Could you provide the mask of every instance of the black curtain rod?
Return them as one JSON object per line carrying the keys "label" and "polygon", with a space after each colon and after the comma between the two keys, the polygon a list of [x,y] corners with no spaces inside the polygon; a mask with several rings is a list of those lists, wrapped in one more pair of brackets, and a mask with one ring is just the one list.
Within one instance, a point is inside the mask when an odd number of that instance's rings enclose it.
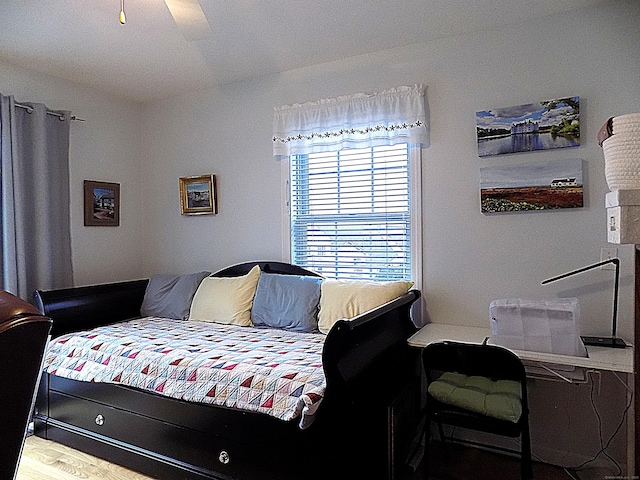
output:
{"label": "black curtain rod", "polygon": [[[47,109],[47,114],[49,114],[57,117],[61,119],[64,119],[64,114],[60,113],[61,112],[54,111]],[[17,107],[26,109],[30,114],[33,109],[33,107],[29,105],[21,104],[16,102],[15,105]],[[86,120],[79,118],[74,115],[70,117],[72,122],[73,121],[85,122]]]}

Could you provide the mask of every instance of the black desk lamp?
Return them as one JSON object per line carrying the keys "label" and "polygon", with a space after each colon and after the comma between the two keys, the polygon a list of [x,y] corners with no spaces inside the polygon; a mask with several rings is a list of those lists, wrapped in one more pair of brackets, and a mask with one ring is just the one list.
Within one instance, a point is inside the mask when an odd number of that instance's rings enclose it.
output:
{"label": "black desk lamp", "polygon": [[582,340],[585,345],[610,347],[617,348],[624,348],[628,345],[620,338],[616,338],[618,301],[619,291],[619,274],[620,260],[617,258],[612,258],[576,270],[565,273],[561,275],[544,280],[540,283],[543,285],[554,282],[558,280],[612,263],[615,265],[615,277],[613,299],[612,334],[610,337],[581,336]]}

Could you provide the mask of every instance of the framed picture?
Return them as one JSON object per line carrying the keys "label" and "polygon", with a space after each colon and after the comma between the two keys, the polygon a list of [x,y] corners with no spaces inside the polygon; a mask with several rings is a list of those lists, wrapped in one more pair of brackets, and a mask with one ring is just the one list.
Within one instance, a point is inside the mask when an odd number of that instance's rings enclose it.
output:
{"label": "framed picture", "polygon": [[490,110],[476,112],[476,126],[478,153],[479,157],[570,147],[580,147],[580,98],[576,96]]}
{"label": "framed picture", "polygon": [[180,189],[181,211],[182,215],[192,215],[213,214],[217,214],[216,182],[215,175],[211,174],[206,175],[182,177],[180,179]]}
{"label": "framed picture", "polygon": [[119,226],[120,196],[120,184],[116,183],[92,181],[93,180],[84,180],[84,226]]}

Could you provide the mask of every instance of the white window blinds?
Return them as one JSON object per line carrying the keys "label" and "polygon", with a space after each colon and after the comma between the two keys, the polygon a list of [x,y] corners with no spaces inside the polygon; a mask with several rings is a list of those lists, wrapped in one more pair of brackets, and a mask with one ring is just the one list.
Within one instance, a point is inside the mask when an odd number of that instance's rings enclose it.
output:
{"label": "white window blinds", "polygon": [[411,232],[409,148],[407,144],[390,145],[321,153],[292,155],[290,170],[291,257],[293,263],[306,267],[330,278],[353,278],[379,280],[411,279]]}

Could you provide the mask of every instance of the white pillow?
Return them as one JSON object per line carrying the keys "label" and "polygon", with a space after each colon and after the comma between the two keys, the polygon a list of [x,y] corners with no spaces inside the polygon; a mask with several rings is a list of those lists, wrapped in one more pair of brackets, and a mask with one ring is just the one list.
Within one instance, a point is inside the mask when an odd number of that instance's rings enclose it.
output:
{"label": "white pillow", "polygon": [[254,297],[260,275],[260,268],[256,264],[246,275],[237,277],[208,277],[202,280],[194,296],[190,311],[189,320],[197,320],[245,326],[252,326],[250,315]]}
{"label": "white pillow", "polygon": [[349,319],[390,301],[406,293],[413,286],[413,282],[404,281],[380,282],[357,280],[345,280],[325,279],[321,285],[320,309],[318,316],[318,328],[323,333],[327,333],[337,321],[344,318]]}

